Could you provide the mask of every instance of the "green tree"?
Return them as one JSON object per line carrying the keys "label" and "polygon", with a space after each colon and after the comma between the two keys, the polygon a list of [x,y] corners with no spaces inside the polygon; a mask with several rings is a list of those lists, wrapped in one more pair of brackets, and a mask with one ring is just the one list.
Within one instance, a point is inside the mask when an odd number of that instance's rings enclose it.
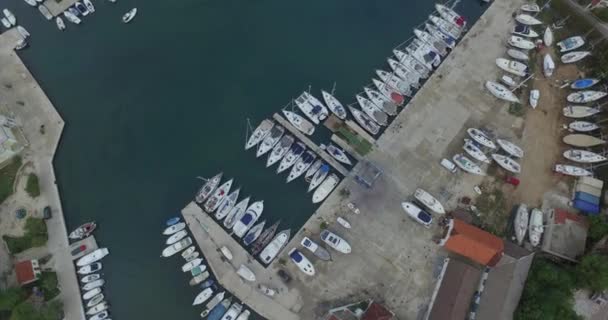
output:
{"label": "green tree", "polygon": [[26,222],[25,229],[27,238],[28,236],[31,240],[31,247],[37,247],[46,244],[48,237],[46,222],[42,219],[40,219],[29,217]]}
{"label": "green tree", "polygon": [[26,187],[25,189],[28,194],[33,198],[39,197],[40,193],[39,180],[36,174],[32,173],[28,176]]}
{"label": "green tree", "polygon": [[11,313],[10,320],[45,320],[41,315],[39,311],[28,301],[24,301],[15,307]]}
{"label": "green tree", "polygon": [[0,292],[0,311],[9,311],[13,309],[13,308],[27,297],[27,293],[21,288],[17,287],[15,288],[10,288],[4,291]]}
{"label": "green tree", "polygon": [[55,300],[45,305],[41,311],[42,319],[47,320],[58,320],[62,318],[63,312],[63,306],[60,302]]}
{"label": "green tree", "polygon": [[55,297],[59,294],[57,274],[54,272],[43,272],[41,276],[40,282],[40,286],[42,291],[44,295],[45,300],[48,301]]}
{"label": "green tree", "polygon": [[600,291],[608,289],[608,256],[597,254],[588,254],[582,258],[581,262],[576,266],[575,273],[577,284],[581,287],[590,289],[594,291]]}
{"label": "green tree", "polygon": [[589,216],[587,220],[589,223],[588,236],[592,243],[594,243],[600,240],[605,236],[608,235],[608,221],[604,215],[599,215],[595,216]]}

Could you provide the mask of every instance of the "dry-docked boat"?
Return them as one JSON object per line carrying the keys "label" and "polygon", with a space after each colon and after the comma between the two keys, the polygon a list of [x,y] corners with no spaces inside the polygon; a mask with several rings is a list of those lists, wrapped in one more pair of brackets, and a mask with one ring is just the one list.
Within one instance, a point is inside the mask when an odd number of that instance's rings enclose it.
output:
{"label": "dry-docked boat", "polygon": [[535,46],[533,42],[521,37],[512,35],[508,40],[508,44],[509,44],[514,47],[522,49],[527,50],[533,49]]}
{"label": "dry-docked boat", "polygon": [[312,197],[312,203],[318,203],[324,200],[338,184],[340,180],[336,174],[330,174],[327,178],[323,180],[323,181],[315,191]]}
{"label": "dry-docked boat", "polygon": [[304,175],[305,180],[308,182],[310,182],[310,181],[314,175],[324,164],[323,160],[319,159],[317,159],[309,168]]}
{"label": "dry-docked boat", "polygon": [[309,192],[313,190],[323,182],[329,173],[330,169],[329,165],[325,164],[323,164],[316,173],[312,176],[307,192]]}
{"label": "dry-docked boat", "polygon": [[443,206],[436,198],[426,191],[422,189],[418,188],[414,193],[414,197],[421,203],[429,209],[434,212],[438,214],[445,214],[445,210]]}
{"label": "dry-docked boat", "polygon": [[188,272],[193,269],[193,268],[198,266],[201,265],[201,264],[203,260],[202,258],[196,258],[192,260],[185,263],[182,267],[182,271],[184,272]]}
{"label": "dry-docked boat", "polygon": [[393,116],[397,114],[397,106],[386,98],[386,97],[377,91],[364,86],[364,91],[368,97],[371,102],[379,109],[383,111],[389,115]]}
{"label": "dry-docked boat", "polygon": [[99,248],[88,254],[80,258],[76,263],[77,266],[80,267],[91,264],[98,261],[102,259],[109,254],[109,250],[106,248]]}
{"label": "dry-docked boat", "polygon": [[592,172],[583,168],[577,166],[569,165],[556,164],[554,168],[554,171],[562,174],[567,175],[579,177],[586,176],[592,176],[593,174]]}
{"label": "dry-docked boat", "polygon": [[262,213],[264,208],[263,201],[257,201],[250,205],[244,214],[235,224],[232,230],[236,236],[240,238],[244,236],[247,231],[252,227],[254,223],[258,220]]}
{"label": "dry-docked boat", "polygon": [[385,127],[388,123],[388,118],[387,114],[380,109],[369,100],[365,98],[360,95],[356,95],[356,98],[362,110],[377,123]]}
{"label": "dry-docked boat", "polygon": [[310,261],[306,258],[306,256],[295,248],[292,248],[289,252],[288,254],[290,258],[291,261],[305,274],[309,276],[313,276],[315,275],[315,271],[314,267]]}
{"label": "dry-docked boat", "polygon": [[539,25],[543,23],[539,20],[530,15],[526,14],[520,14],[515,17],[515,19],[516,21],[524,25]]}
{"label": "dry-docked boat", "polygon": [[548,47],[552,45],[554,38],[553,33],[550,27],[548,26],[545,30],[543,36],[543,40],[546,46],[548,46]]}
{"label": "dry-docked boat", "polygon": [[243,243],[247,246],[248,246],[252,243],[259,237],[262,232],[266,222],[265,220],[257,224],[251,228],[243,238]]}
{"label": "dry-docked boat", "polygon": [[85,238],[91,235],[96,228],[97,224],[93,221],[94,222],[89,222],[82,225],[77,228],[68,235],[69,239],[76,240]]}
{"label": "dry-docked boat", "polygon": [[323,90],[321,91],[323,99],[325,103],[331,112],[333,113],[339,118],[343,120],[347,118],[347,114],[346,110],[340,101],[331,94]]}
{"label": "dry-docked boat", "polygon": [[473,174],[481,175],[485,175],[485,172],[476,164],[465,156],[461,154],[457,154],[453,156],[453,160],[458,167],[467,172]]}
{"label": "dry-docked boat", "polygon": [[381,94],[385,96],[390,101],[399,106],[404,104],[405,100],[404,96],[394,89],[382,82],[374,78],[373,77],[372,81]]}
{"label": "dry-docked boat", "polygon": [[162,235],[171,235],[175,233],[184,229],[185,229],[186,225],[184,222],[180,222],[182,223],[177,223],[170,226],[164,229],[162,233],[164,234]]}
{"label": "dry-docked boat", "polygon": [[282,110],[283,113],[288,121],[297,129],[305,134],[309,135],[313,134],[315,130],[315,126],[309,121],[295,112],[284,110]]}
{"label": "dry-docked boat", "polygon": [[306,148],[303,142],[295,142],[290,148],[286,155],[282,159],[277,170],[277,173],[281,173],[291,167],[300,157],[305,152]]}
{"label": "dry-docked boat", "polygon": [[265,154],[269,151],[276,145],[283,135],[285,131],[283,127],[279,125],[275,125],[266,136],[258,146],[256,153],[256,157],[259,157]]}
{"label": "dry-docked boat", "polygon": [[210,179],[207,180],[204,185],[200,188],[195,197],[195,201],[198,203],[203,203],[215,190],[219,184],[223,175],[222,171]]}
{"label": "dry-docked boat", "polygon": [[567,96],[567,101],[574,103],[586,103],[596,101],[605,97],[608,93],[607,92],[599,91],[588,90],[584,91],[580,91],[572,93]]}
{"label": "dry-docked boat", "polygon": [[358,124],[362,126],[365,130],[374,135],[378,134],[380,127],[373,119],[363,112],[359,110],[349,106],[349,109],[353,115]]}
{"label": "dry-docked boat", "polygon": [[434,25],[427,23],[425,23],[425,28],[430,34],[436,38],[441,40],[450,48],[454,48],[456,44],[456,39],[445,33],[440,30]]}
{"label": "dry-docked boat", "polygon": [[580,79],[573,82],[570,86],[571,89],[575,89],[577,90],[590,88],[591,87],[598,83],[599,83],[600,79],[590,78],[583,78],[585,79]]}
{"label": "dry-docked boat", "polygon": [[446,44],[442,41],[432,36],[432,35],[425,31],[420,30],[415,28],[414,31],[415,36],[422,41],[432,46],[441,56],[445,56],[448,53],[447,48],[448,48]]}
{"label": "dry-docked boat", "polygon": [[563,108],[563,115],[570,118],[583,118],[592,116],[601,112],[600,108],[589,107],[583,106],[568,105],[567,107]]}
{"label": "dry-docked boat", "polygon": [[165,244],[167,245],[171,245],[184,238],[187,236],[187,233],[184,229],[173,234],[169,237],[167,239]]}
{"label": "dry-docked boat", "polygon": [[311,252],[317,257],[322,260],[327,261],[331,260],[331,254],[323,247],[318,244],[307,237],[303,237],[301,244],[304,248],[308,249]]}
{"label": "dry-docked boat", "polygon": [[255,255],[259,253],[273,238],[280,223],[280,219],[279,221],[275,222],[272,226],[263,231],[258,238],[254,243],[252,246],[252,254]]}
{"label": "dry-docked boat", "polygon": [[490,81],[486,81],[485,85],[488,90],[496,97],[503,100],[510,101],[508,102],[520,103],[519,99],[514,93],[504,86],[496,82]]}
{"label": "dry-docked boat", "polygon": [[338,161],[344,164],[351,165],[352,165],[352,163],[345,152],[341,149],[337,147],[332,144],[330,144],[327,146],[321,144],[321,149],[324,149],[330,155]]}
{"label": "dry-docked boat", "polygon": [[573,51],[562,55],[561,59],[562,63],[568,64],[569,63],[573,63],[577,62],[590,55],[591,55],[591,51]]}
{"label": "dry-docked boat", "polygon": [[433,15],[429,15],[429,20],[443,32],[449,35],[455,39],[459,39],[462,34],[462,29],[455,25],[451,23],[450,23],[442,18]]}
{"label": "dry-docked boat", "polygon": [[583,163],[593,163],[602,162],[608,160],[605,156],[589,151],[585,150],[569,149],[564,152],[563,155],[566,159],[576,162]]}
{"label": "dry-docked boat", "polygon": [[259,255],[262,262],[268,265],[273,261],[289,240],[290,236],[290,229],[286,229],[279,232],[274,238],[262,251]]}
{"label": "dry-docked boat", "polygon": [[417,72],[411,70],[392,58],[388,58],[387,61],[389,65],[394,72],[394,74],[406,82],[411,86],[415,88],[419,88],[420,84],[419,84],[421,77]]}
{"label": "dry-docked boat", "polygon": [[349,243],[341,237],[334,233],[326,229],[321,232],[320,236],[321,240],[329,246],[337,251],[342,253],[347,254],[351,253],[352,249]]}
{"label": "dry-docked boat", "polygon": [[518,61],[514,61],[502,58],[497,58],[496,61],[496,65],[500,68],[505,71],[522,77],[526,76],[528,72],[528,68],[525,64]]}
{"label": "dry-docked boat", "polygon": [[66,26],[62,18],[58,16],[57,16],[55,20],[57,27],[60,31],[62,31],[66,29]]}
{"label": "dry-docked boat", "polygon": [[247,150],[258,144],[261,140],[262,141],[274,126],[274,122],[268,119],[266,119],[261,122],[248,139],[245,145],[245,150]]}
{"label": "dry-docked boat", "polygon": [[580,134],[569,134],[563,138],[563,142],[570,145],[577,147],[592,147],[602,145],[606,143],[606,141],[596,137],[588,135]]}
{"label": "dry-docked boat", "polygon": [[292,168],[286,180],[287,183],[291,182],[302,175],[312,164],[316,157],[315,153],[310,150],[304,153],[297,161]]}
{"label": "dry-docked boat", "polygon": [[205,289],[196,296],[192,304],[193,305],[198,305],[203,303],[209,299],[212,296],[213,292],[211,288],[206,288],[208,289]]}
{"label": "dry-docked boat", "polygon": [[463,145],[463,149],[465,152],[476,160],[486,163],[490,163],[490,161],[488,157],[478,148],[472,140],[468,139],[463,139],[465,140],[465,144]]}
{"label": "dry-docked boat", "polygon": [[165,248],[162,252],[162,257],[169,257],[181,251],[186,248],[192,244],[192,239],[189,237],[187,237],[172,245]]}
{"label": "dry-docked boat", "polygon": [[510,89],[515,89],[518,87],[518,83],[509,75],[502,75],[500,79],[501,82],[506,85],[509,86]]}
{"label": "dry-docked boat", "polygon": [[531,107],[535,109],[538,105],[538,104],[540,97],[540,91],[536,89],[532,90],[530,90],[529,101]]}
{"label": "dry-docked boat", "polygon": [[522,148],[521,148],[515,144],[507,140],[501,139],[497,139],[497,144],[505,151],[511,155],[517,157],[517,158],[521,158],[524,156],[524,152]]}
{"label": "dry-docked boat", "polygon": [[521,167],[519,163],[508,157],[500,154],[492,154],[491,156],[497,164],[498,164],[504,169],[516,174],[521,172]]}
{"label": "dry-docked boat", "polygon": [[598,125],[594,123],[585,121],[572,121],[568,126],[569,129],[580,132],[588,132],[593,131],[599,129]]}
{"label": "dry-docked boat", "polygon": [[529,59],[529,57],[527,53],[520,50],[514,49],[508,49],[507,51],[507,55],[514,59],[524,61],[528,61]]}
{"label": "dry-docked boat", "polygon": [[428,44],[424,43],[418,39],[413,39],[412,42],[407,45],[406,51],[416,59],[422,63],[428,68],[432,70],[433,68],[438,66],[441,61],[439,53],[432,48]]}
{"label": "dry-docked boat", "polygon": [[405,52],[400,50],[394,49],[393,53],[399,62],[410,69],[416,72],[424,79],[428,78],[432,69],[430,69],[419,61],[409,54]]}
{"label": "dry-docked boat", "polygon": [[585,42],[583,38],[580,36],[574,36],[566,39],[557,43],[557,45],[560,49],[560,52],[566,52],[574,50],[583,46]]}
{"label": "dry-docked boat", "polygon": [[526,204],[520,204],[515,216],[514,223],[514,229],[516,238],[519,245],[521,245],[524,239],[528,228],[529,216],[528,210]]}
{"label": "dry-docked boat", "polygon": [[376,73],[382,82],[396,90],[402,95],[411,96],[411,84],[392,73],[387,72],[383,70],[376,70]]}
{"label": "dry-docked boat", "polygon": [[217,189],[207,200],[204,204],[203,208],[206,212],[211,213],[215,211],[223,200],[228,194],[231,188],[233,182],[233,178],[224,183],[219,187]]}
{"label": "dry-docked boat", "polygon": [[318,124],[328,116],[328,112],[326,108],[322,103],[307,92],[303,92],[298,98],[296,98],[295,102],[298,107],[314,124]]}
{"label": "dry-docked boat", "polygon": [[533,3],[529,3],[521,6],[520,8],[522,11],[535,13],[540,12],[540,8],[538,4]]}
{"label": "dry-docked boat", "polygon": [[538,246],[540,242],[543,231],[543,212],[535,207],[532,211],[530,216],[529,229],[528,233],[530,242],[534,248],[535,247]]}
{"label": "dry-docked boat", "polygon": [[530,26],[518,24],[512,28],[511,33],[515,35],[530,38],[535,38],[539,36],[539,34],[533,30]]}
{"label": "dry-docked boat", "polygon": [[555,68],[555,64],[550,54],[548,53],[544,55],[543,62],[543,69],[544,75],[548,78],[552,76],[554,72]]}
{"label": "dry-docked boat", "polygon": [[468,128],[467,131],[468,135],[475,141],[480,144],[488,148],[495,149],[496,149],[496,146],[492,140],[482,131],[476,128]]}
{"label": "dry-docked boat", "polygon": [[289,135],[284,135],[278,143],[274,147],[272,151],[267,158],[266,167],[269,167],[283,158],[293,144],[295,140],[293,136]]}
{"label": "dry-docked boat", "polygon": [[466,19],[450,8],[440,4],[435,4],[435,7],[441,17],[445,20],[451,23],[461,29],[463,29],[466,25]]}
{"label": "dry-docked boat", "polygon": [[238,198],[240,192],[240,188],[232,192],[221,201],[219,205],[215,214],[215,218],[221,221],[223,219],[229,214],[236,202]]}

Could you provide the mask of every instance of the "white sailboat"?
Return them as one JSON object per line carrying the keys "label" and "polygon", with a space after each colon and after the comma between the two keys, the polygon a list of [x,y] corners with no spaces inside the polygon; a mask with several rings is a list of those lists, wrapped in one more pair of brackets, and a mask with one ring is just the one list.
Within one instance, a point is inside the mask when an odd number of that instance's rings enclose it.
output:
{"label": "white sailboat", "polygon": [[301,142],[297,142],[292,145],[286,155],[282,159],[279,165],[277,170],[277,174],[281,173],[291,167],[300,157],[304,153],[306,149],[305,145]]}
{"label": "white sailboat", "polygon": [[346,110],[340,101],[331,94],[327,92],[322,90],[321,93],[325,103],[332,113],[333,113],[339,118],[343,120],[347,118],[347,114]]}
{"label": "white sailboat", "polygon": [[502,58],[497,58],[496,61],[496,65],[500,68],[505,71],[522,77],[526,76],[528,71],[528,67],[524,64],[518,61],[515,61]]}
{"label": "white sailboat", "polygon": [[601,112],[600,108],[581,106],[571,105],[566,106],[568,107],[563,108],[563,114],[565,117],[574,118],[584,118],[592,116],[597,114]]}
{"label": "white sailboat", "polygon": [[572,93],[567,96],[567,101],[574,103],[584,103],[593,102],[603,98],[608,94],[607,92],[590,90],[587,90],[583,91],[579,91]]}
{"label": "white sailboat", "polygon": [[422,189],[419,188],[415,190],[414,196],[415,198],[432,211],[438,214],[445,214],[445,210],[442,204],[433,196],[428,192]]}
{"label": "white sailboat", "polygon": [[199,190],[196,195],[194,200],[198,203],[203,203],[215,190],[219,184],[223,175],[224,174],[220,172],[210,179],[207,180]]}
{"label": "white sailboat", "polygon": [[383,70],[376,70],[376,73],[380,79],[384,83],[395,90],[399,93],[403,95],[410,96],[411,94],[411,85],[409,82],[402,79],[396,75]]}
{"label": "white sailboat", "polygon": [[379,109],[383,111],[389,115],[393,116],[397,114],[397,106],[386,98],[386,97],[377,91],[364,86],[364,91],[368,97],[371,102]]}
{"label": "white sailboat", "polygon": [[556,164],[554,168],[554,171],[566,175],[579,177],[588,176],[592,176],[593,174],[592,172],[583,168],[577,166],[569,165]]}
{"label": "white sailboat", "polygon": [[206,212],[211,213],[215,211],[219,206],[230,190],[234,179],[230,179],[217,188],[214,193],[210,196],[204,204],[203,208]]}
{"label": "white sailboat", "polygon": [[503,85],[496,82],[490,81],[486,81],[485,86],[495,97],[503,100],[515,103],[520,103],[519,99],[514,93],[504,86]]}
{"label": "white sailboat", "polygon": [[302,155],[295,164],[292,168],[286,180],[287,183],[291,182],[302,175],[312,164],[316,157],[316,156],[313,152],[309,150]]}
{"label": "white sailboat", "polygon": [[349,109],[353,115],[353,116],[359,125],[360,125],[367,131],[373,135],[375,135],[379,133],[380,127],[373,119],[363,112],[355,108],[351,107],[349,107]]}
{"label": "white sailboat", "polygon": [[433,49],[428,45],[424,43],[418,39],[413,39],[411,43],[406,47],[406,52],[407,52],[420,62],[424,64],[428,68],[432,69],[438,66],[441,60],[440,58],[440,54]]}
{"label": "white sailboat", "polygon": [[577,62],[591,55],[591,51],[574,51],[565,54],[561,56],[561,59],[562,63],[566,64],[573,63]]}
{"label": "white sailboat", "polygon": [[572,121],[568,126],[569,129],[580,132],[588,132],[592,131],[597,130],[600,128],[597,124],[591,122],[583,121]]}
{"label": "white sailboat", "polygon": [[472,139],[478,143],[488,148],[492,149],[496,149],[496,146],[492,140],[482,131],[476,128],[470,128],[466,130],[468,131],[467,132]]}
{"label": "white sailboat", "polygon": [[330,174],[327,178],[323,180],[323,181],[315,191],[313,194],[312,201],[314,203],[318,203],[324,200],[331,192],[336,187],[340,180],[336,174]]}
{"label": "white sailboat", "polygon": [[310,183],[307,192],[309,192],[313,190],[323,182],[329,173],[330,169],[329,165],[325,164],[323,164],[312,177],[310,181]]}
{"label": "white sailboat", "polygon": [[306,119],[298,114],[297,113],[285,110],[282,110],[283,113],[288,121],[298,130],[302,132],[307,135],[311,135],[313,134],[315,130],[315,126],[310,122]]}
{"label": "white sailboat", "polygon": [[397,61],[391,58],[388,58],[387,61],[394,73],[396,75],[411,86],[415,88],[419,88],[420,84],[419,83],[421,78],[419,74],[414,71],[409,69]]}
{"label": "white sailboat", "polygon": [[266,221],[265,220],[260,223],[257,224],[250,229],[243,238],[243,243],[247,246],[248,246],[256,240],[260,235],[266,223]]}
{"label": "white sailboat", "polygon": [[270,167],[271,166],[283,158],[293,144],[295,140],[293,136],[289,135],[284,135],[278,143],[274,146],[272,151],[267,158],[266,167]]}
{"label": "white sailboat", "polygon": [[356,95],[357,102],[358,102],[362,110],[371,118],[380,125],[385,126],[388,124],[388,116],[380,109],[376,106],[369,100],[365,98],[360,95]]}
{"label": "white sailboat", "polygon": [[529,50],[533,49],[536,46],[533,42],[519,36],[512,35],[508,40],[508,44],[512,46],[520,49]]}
{"label": "white sailboat", "polygon": [[256,153],[256,157],[260,157],[265,154],[273,148],[279,141],[283,135],[285,131],[283,127],[279,125],[275,125],[266,136],[258,146]]}
{"label": "white sailboat", "polygon": [[245,145],[245,150],[247,150],[253,147],[258,144],[261,140],[265,138],[266,136],[274,126],[274,122],[268,119],[264,119],[253,132],[247,141]]}
{"label": "white sailboat", "polygon": [[508,157],[500,154],[492,154],[491,156],[497,164],[506,170],[516,174],[521,172],[521,167],[519,163]]}
{"label": "white sailboat", "polygon": [[404,96],[394,89],[382,82],[374,78],[373,77],[372,81],[381,94],[396,105],[400,105],[399,106],[404,104],[405,100]]}
{"label": "white sailboat", "polygon": [[522,148],[521,148],[515,144],[507,140],[503,139],[497,139],[497,144],[505,151],[511,155],[517,157],[517,158],[521,158],[524,156],[524,152]]}
{"label": "white sailboat", "polygon": [[584,150],[574,149],[571,149],[564,151],[563,156],[567,159],[575,162],[584,163],[595,163],[602,162],[608,160],[605,156],[590,151]]}
{"label": "white sailboat", "polygon": [[219,205],[215,214],[215,218],[219,221],[220,221],[226,217],[230,212],[234,206],[238,198],[240,192],[240,188],[232,192],[221,201]]}
{"label": "white sailboat", "polygon": [[455,39],[459,39],[462,34],[462,29],[455,25],[447,21],[442,18],[432,15],[429,15],[429,20],[443,32],[449,35]]}
{"label": "white sailboat", "polygon": [[286,229],[288,230],[283,230],[278,233],[273,239],[262,251],[259,255],[261,261],[268,265],[273,261],[289,240],[290,236],[290,229]]}
{"label": "white sailboat", "polygon": [[393,53],[397,59],[401,64],[418,73],[421,78],[425,79],[429,77],[432,70],[427,67],[427,66],[420,62],[408,53],[394,48]]}
{"label": "white sailboat", "polygon": [[56,22],[57,28],[61,31],[65,30],[66,28],[66,26],[62,18],[58,16],[57,16],[55,20]]}
{"label": "white sailboat", "polygon": [[295,103],[298,107],[314,124],[318,124],[328,116],[328,112],[326,108],[322,103],[307,92],[303,92],[300,96],[295,99]]}
{"label": "white sailboat", "polygon": [[446,6],[439,4],[435,4],[435,7],[441,17],[445,20],[451,23],[461,29],[462,29],[467,26],[466,25],[466,19],[450,8]]}
{"label": "white sailboat", "polygon": [[248,197],[242,200],[233,207],[225,218],[223,222],[223,225],[228,229],[232,229],[234,225],[237,221],[241,219],[242,216],[245,212],[248,206],[250,199],[250,197]]}
{"label": "white sailboat", "polygon": [[252,227],[254,223],[258,220],[262,213],[264,208],[263,201],[257,201],[250,205],[241,219],[237,221],[233,228],[234,235],[240,238],[242,238],[248,230]]}
{"label": "white sailboat", "polygon": [[436,26],[428,23],[425,23],[425,27],[428,32],[435,37],[441,40],[450,48],[454,48],[456,44],[456,39],[455,39],[447,34],[438,29]]}
{"label": "white sailboat", "polygon": [[310,181],[314,175],[324,164],[323,160],[321,159],[317,159],[309,168],[304,175],[304,177],[306,181]]}
{"label": "white sailboat", "polygon": [[542,234],[544,230],[543,223],[543,214],[541,210],[534,208],[531,213],[529,221],[529,229],[528,233],[530,242],[534,248],[539,245],[541,241]]}
{"label": "white sailboat", "polygon": [[436,38],[429,33],[415,28],[414,31],[415,36],[422,41],[432,46],[436,51],[440,53],[440,55],[445,56],[448,52],[448,46],[442,41]]}
{"label": "white sailboat", "polygon": [[457,154],[452,157],[454,162],[458,167],[467,172],[472,174],[481,175],[485,175],[485,172],[476,164],[465,156],[461,154]]}
{"label": "white sailboat", "polygon": [[321,149],[323,149],[328,152],[327,153],[340,162],[344,164],[351,165],[352,165],[352,163],[346,153],[341,149],[337,147],[330,143],[327,147],[323,144],[320,145]]}
{"label": "white sailboat", "polygon": [[522,245],[524,239],[528,228],[529,217],[529,213],[526,204],[520,204],[515,216],[514,223],[515,234],[518,244]]}
{"label": "white sailboat", "polygon": [[465,143],[463,146],[463,150],[474,159],[478,161],[486,163],[490,163],[489,159],[482,150],[477,147],[473,141],[469,139],[465,139]]}

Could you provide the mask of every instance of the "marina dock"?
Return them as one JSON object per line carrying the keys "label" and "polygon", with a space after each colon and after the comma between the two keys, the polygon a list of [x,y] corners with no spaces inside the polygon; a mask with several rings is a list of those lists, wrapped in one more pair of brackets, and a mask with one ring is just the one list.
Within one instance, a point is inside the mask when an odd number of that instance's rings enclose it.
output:
{"label": "marina dock", "polygon": [[276,112],[273,116],[274,120],[275,120],[289,131],[299,140],[305,143],[308,148],[313,151],[317,154],[325,161],[341,174],[344,176],[348,175],[349,171],[336,160],[312,141],[300,131],[294,127],[285,119]]}
{"label": "marina dock", "polygon": [[98,245],[94,236],[92,234],[91,236],[73,243],[69,246],[70,253],[74,250],[81,246],[85,246],[85,250],[82,251],[75,255],[72,255],[72,260],[76,260],[85,255],[94,251],[98,249]]}
{"label": "marina dock", "polygon": [[346,121],[345,119],[345,124],[359,135],[364,138],[371,143],[374,144],[376,140],[366,131],[359,126],[358,124],[353,121],[349,119],[347,119]]}

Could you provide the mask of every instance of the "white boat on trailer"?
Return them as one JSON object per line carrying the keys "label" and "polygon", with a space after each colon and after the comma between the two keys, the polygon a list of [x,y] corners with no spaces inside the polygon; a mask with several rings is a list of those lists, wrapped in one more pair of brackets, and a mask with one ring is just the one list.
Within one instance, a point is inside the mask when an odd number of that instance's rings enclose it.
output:
{"label": "white boat on trailer", "polygon": [[543,69],[544,75],[548,78],[552,76],[555,70],[555,64],[550,54],[548,53],[544,55],[543,62]]}
{"label": "white boat on trailer", "polygon": [[574,149],[571,149],[564,151],[563,156],[567,159],[575,162],[582,163],[594,163],[603,162],[608,160],[605,156],[597,153],[585,150]]}
{"label": "white boat on trailer", "polygon": [[574,92],[570,94],[566,97],[568,102],[577,103],[587,103],[596,101],[605,97],[608,95],[608,93],[603,91],[587,90],[583,91],[580,91]]}
{"label": "white boat on trailer", "polygon": [[481,162],[490,164],[490,161],[489,159],[482,150],[478,148],[473,140],[468,139],[464,139],[465,142],[463,146],[463,150],[474,159]]}
{"label": "white boat on trailer", "polygon": [[282,110],[283,113],[288,121],[298,130],[307,135],[311,135],[313,134],[315,130],[315,126],[309,121],[295,112],[284,110]]}
{"label": "white boat on trailer", "polygon": [[454,162],[458,167],[467,172],[472,174],[481,175],[485,175],[485,172],[476,164],[465,156],[461,154],[457,154],[452,157]]}
{"label": "white boat on trailer", "polygon": [[411,87],[418,88],[420,87],[420,83],[421,77],[417,72],[411,70],[396,60],[391,58],[387,58],[387,61],[396,76],[397,76],[401,79],[409,84]]}
{"label": "white boat on trailer", "polygon": [[550,47],[552,44],[554,39],[553,32],[549,26],[548,25],[544,32],[543,37],[543,41],[545,44],[545,46]]}
{"label": "white boat on trailer", "polygon": [[333,113],[340,119],[345,120],[347,116],[347,114],[346,110],[340,101],[331,94],[323,90],[321,91],[323,99],[329,110]]}
{"label": "white boat on trailer", "polygon": [[321,232],[320,237],[322,241],[332,248],[341,253],[345,254],[349,254],[352,250],[350,244],[345,240],[341,237],[334,233],[326,229]]}
{"label": "white boat on trailer", "polygon": [[513,173],[517,174],[521,172],[521,165],[509,157],[504,155],[498,154],[496,154],[496,153],[491,155],[495,162],[504,169]]}
{"label": "white boat on trailer", "polygon": [[382,82],[395,90],[402,95],[411,96],[411,83],[402,79],[396,75],[383,70],[376,70],[376,73]]}
{"label": "white boat on trailer", "polygon": [[248,139],[245,145],[245,150],[247,150],[255,146],[256,145],[266,137],[266,136],[274,126],[274,122],[268,119],[264,119],[253,132],[249,138]]}
{"label": "white boat on trailer", "polygon": [[269,155],[266,162],[266,168],[271,166],[283,158],[293,144],[295,140],[294,136],[288,135],[284,135],[278,143],[273,147],[272,151]]}
{"label": "white boat on trailer", "polygon": [[570,165],[556,164],[554,168],[554,171],[566,175],[579,177],[588,176],[592,176],[593,174],[592,172],[586,169],[576,166]]}

